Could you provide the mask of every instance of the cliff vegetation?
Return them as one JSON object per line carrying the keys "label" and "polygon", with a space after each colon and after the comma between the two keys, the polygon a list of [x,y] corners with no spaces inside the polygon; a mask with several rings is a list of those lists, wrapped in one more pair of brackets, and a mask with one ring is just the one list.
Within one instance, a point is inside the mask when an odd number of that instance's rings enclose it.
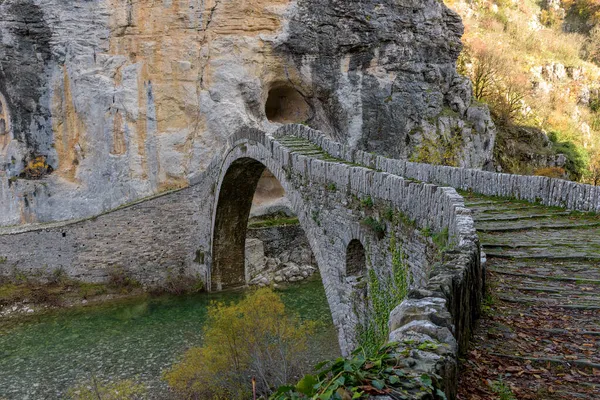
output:
{"label": "cliff vegetation", "polygon": [[494,153],[497,169],[504,172],[561,177],[597,185],[600,181],[600,0],[446,0],[447,4],[461,15],[465,24],[464,49],[459,59],[459,72],[471,78],[475,100],[488,104],[499,132]]}

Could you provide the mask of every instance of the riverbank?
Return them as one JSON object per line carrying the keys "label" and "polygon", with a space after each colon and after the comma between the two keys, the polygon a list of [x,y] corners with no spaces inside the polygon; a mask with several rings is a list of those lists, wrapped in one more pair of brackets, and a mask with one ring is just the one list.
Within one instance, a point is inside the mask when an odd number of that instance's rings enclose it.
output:
{"label": "riverbank", "polygon": [[177,295],[201,292],[204,288],[204,282],[198,277],[189,277],[181,275],[169,275],[163,287],[149,288],[144,286],[129,276],[122,268],[114,267],[109,271],[108,279],[103,282],[84,282],[69,277],[60,269],[43,276],[30,276],[14,273],[9,276],[0,277],[0,318],[39,313],[44,311],[81,306],[94,305],[116,300],[139,297],[147,294],[158,295],[168,293]]}

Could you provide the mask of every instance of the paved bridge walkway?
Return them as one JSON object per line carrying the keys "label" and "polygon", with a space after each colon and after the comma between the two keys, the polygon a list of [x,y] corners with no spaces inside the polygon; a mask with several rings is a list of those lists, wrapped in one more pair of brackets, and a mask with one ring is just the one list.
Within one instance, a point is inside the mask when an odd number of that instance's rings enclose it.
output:
{"label": "paved bridge walkway", "polygon": [[487,260],[488,291],[483,316],[475,333],[462,374],[460,388],[462,399],[497,399],[501,393],[511,387],[516,399],[600,399],[600,214],[569,212],[559,208],[546,207],[523,202],[465,194],[466,205],[473,210],[478,232]]}

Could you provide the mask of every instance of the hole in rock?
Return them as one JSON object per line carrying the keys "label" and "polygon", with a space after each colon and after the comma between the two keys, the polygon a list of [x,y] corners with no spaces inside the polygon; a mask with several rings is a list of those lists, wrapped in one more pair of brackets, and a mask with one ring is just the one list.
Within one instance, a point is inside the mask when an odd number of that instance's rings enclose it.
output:
{"label": "hole in rock", "polygon": [[300,92],[290,86],[274,86],[269,92],[265,108],[266,115],[269,121],[281,123],[299,123],[307,121],[311,115],[311,111],[310,107]]}

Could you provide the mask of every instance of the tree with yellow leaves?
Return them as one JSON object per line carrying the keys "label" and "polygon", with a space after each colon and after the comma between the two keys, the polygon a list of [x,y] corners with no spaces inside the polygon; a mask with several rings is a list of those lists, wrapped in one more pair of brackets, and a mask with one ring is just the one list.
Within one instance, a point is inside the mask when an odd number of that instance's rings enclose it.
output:
{"label": "tree with yellow leaves", "polygon": [[279,296],[270,289],[260,289],[253,292],[237,304],[214,303],[209,309],[208,320],[204,333],[204,346],[189,349],[180,361],[163,375],[170,387],[181,397],[187,399],[238,399],[249,398],[252,391],[252,378],[256,379],[257,394],[267,396],[275,388],[292,381],[302,374],[301,367],[304,363],[303,354],[306,350],[308,338],[314,328],[314,323],[302,323],[298,317],[288,315]]}

